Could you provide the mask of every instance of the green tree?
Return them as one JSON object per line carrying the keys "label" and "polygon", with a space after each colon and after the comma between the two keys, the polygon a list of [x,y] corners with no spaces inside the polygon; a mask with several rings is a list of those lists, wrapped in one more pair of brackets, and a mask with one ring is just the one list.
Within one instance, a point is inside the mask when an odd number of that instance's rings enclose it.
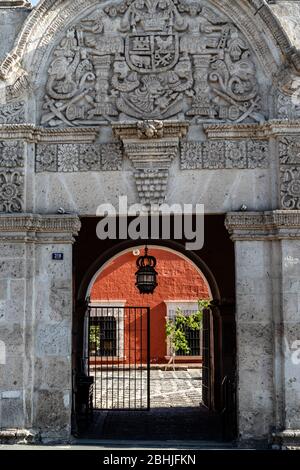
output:
{"label": "green tree", "polygon": [[89,343],[90,351],[95,354],[100,347],[100,326],[98,325],[91,325],[89,331]]}
{"label": "green tree", "polygon": [[187,329],[190,329],[196,331],[200,331],[203,326],[203,310],[210,308],[211,302],[210,300],[198,300],[198,311],[189,315],[184,315],[181,309],[177,307],[175,317],[171,318],[166,321],[166,335],[169,340],[170,347],[171,353],[171,357],[169,363],[175,364],[176,353],[180,351],[188,355],[191,352],[186,335]]}

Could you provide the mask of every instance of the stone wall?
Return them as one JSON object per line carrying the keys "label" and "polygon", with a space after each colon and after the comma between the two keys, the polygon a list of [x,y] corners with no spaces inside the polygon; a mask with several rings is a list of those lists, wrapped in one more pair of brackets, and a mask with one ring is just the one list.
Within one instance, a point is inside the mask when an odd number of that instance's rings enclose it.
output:
{"label": "stone wall", "polygon": [[[166,1],[161,6],[162,12],[143,10],[133,2],[129,5],[112,0],[100,3],[96,0],[41,0],[31,14],[28,2],[16,0],[0,7],[0,28],[7,41],[0,41],[0,232],[2,248],[0,254],[0,345],[6,347],[6,364],[1,364],[1,438],[30,439],[30,431],[44,439],[65,439],[70,435],[71,389],[72,239],[79,228],[77,216],[94,216],[99,204],[110,202],[117,206],[119,196],[128,195],[128,203],[143,203],[147,208],[153,203],[203,203],[208,214],[245,210],[229,216],[227,224],[236,245],[238,360],[238,421],[241,442],[275,439],[283,446],[300,437],[297,407],[299,400],[299,370],[285,353],[287,343],[292,353],[298,340],[299,324],[298,270],[300,190],[300,149],[299,93],[300,61],[297,26],[293,26],[291,15],[298,12],[297,2],[266,2],[262,0],[236,0]],[[63,263],[50,260],[53,251],[64,252]],[[47,216],[70,211],[74,216]],[[9,364],[10,374],[3,371]]]}
{"label": "stone wall", "polygon": [[[0,336],[5,348],[5,357],[0,366],[1,372],[0,393],[1,429],[18,429],[19,433],[15,436],[6,431],[0,432],[0,439],[31,440],[67,440],[70,434],[72,381],[71,360],[72,296],[72,248],[73,236],[80,227],[76,217],[60,216],[45,217],[36,215],[6,216],[1,215],[0,220],[1,231],[0,240],[0,293]],[[52,253],[63,253],[64,261],[52,261]]]}

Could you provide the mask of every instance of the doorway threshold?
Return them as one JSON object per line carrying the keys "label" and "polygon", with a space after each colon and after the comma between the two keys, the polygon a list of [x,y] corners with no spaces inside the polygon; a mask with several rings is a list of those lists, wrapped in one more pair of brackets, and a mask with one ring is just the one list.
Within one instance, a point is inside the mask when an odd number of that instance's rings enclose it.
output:
{"label": "doorway threshold", "polygon": [[206,450],[232,450],[236,448],[233,442],[226,443],[218,441],[192,440],[159,440],[155,441],[153,440],[149,441],[147,440],[143,441],[139,440],[116,440],[94,439],[83,439],[77,438],[71,443],[75,446],[90,446],[99,448],[97,449],[110,450],[117,449],[122,450],[135,449],[144,450],[153,449],[157,450],[162,449],[171,450],[182,449],[189,450],[193,449]]}

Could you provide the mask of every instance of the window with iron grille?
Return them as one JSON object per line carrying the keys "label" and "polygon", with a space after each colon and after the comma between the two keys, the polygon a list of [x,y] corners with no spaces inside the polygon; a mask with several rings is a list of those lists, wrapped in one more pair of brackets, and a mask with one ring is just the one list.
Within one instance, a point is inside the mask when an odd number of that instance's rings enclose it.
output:
{"label": "window with iron grille", "polygon": [[180,351],[180,350],[176,352],[176,356],[199,356],[201,355],[200,346],[200,339],[201,331],[197,330],[193,330],[187,326],[184,326],[183,329],[184,332],[187,340],[190,351],[189,353],[183,352],[185,351]]}
{"label": "window with iron grille", "polygon": [[[187,326],[183,327],[190,350],[190,352],[188,353],[181,351],[176,351],[176,356],[202,356],[202,331],[193,330]],[[198,301],[189,301],[178,300],[174,301],[165,301],[167,308],[167,318],[171,319],[175,317],[177,309],[180,308],[183,314],[187,316],[196,313],[198,310]],[[168,354],[170,354],[170,348],[168,345]]]}
{"label": "window with iron grille", "polygon": [[116,320],[114,316],[108,316],[106,317],[99,317],[91,318],[90,326],[94,328],[95,336],[98,338],[97,345],[96,355],[105,357],[116,356],[117,352],[117,333]]}

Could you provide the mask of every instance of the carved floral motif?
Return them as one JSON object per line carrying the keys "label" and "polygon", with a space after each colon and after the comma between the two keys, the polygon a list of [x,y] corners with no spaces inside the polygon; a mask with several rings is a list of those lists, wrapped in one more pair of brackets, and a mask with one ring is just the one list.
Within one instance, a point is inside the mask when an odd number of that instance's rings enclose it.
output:
{"label": "carved floral motif", "polygon": [[37,173],[44,172],[71,172],[101,171],[121,170],[123,160],[122,155],[121,144],[113,142],[106,144],[38,144],[36,149],[35,168]]}
{"label": "carved floral motif", "polygon": [[2,141],[0,144],[0,167],[10,168],[23,167],[24,165],[24,152],[23,143],[19,141]]}
{"label": "carved floral motif", "polygon": [[23,208],[24,178],[23,174],[24,160],[24,148],[23,143],[19,141],[8,140],[0,142],[0,212],[12,213],[13,212],[21,212]]}
{"label": "carved floral motif", "polygon": [[123,120],[127,117],[148,120],[160,120],[185,114],[188,119],[205,120],[209,119],[238,122],[248,120],[262,122],[264,118],[261,108],[259,90],[254,63],[249,45],[239,30],[226,18],[201,5],[180,0],[133,0],[113,3],[104,7],[99,5],[91,15],[84,18],[68,30],[55,51],[48,70],[48,79],[41,123],[48,126],[69,126],[92,125],[102,122]]}
{"label": "carved floral motif", "polygon": [[244,141],[239,141],[233,140],[231,141],[221,141],[199,142],[186,141],[181,143],[181,169],[185,170],[192,169],[207,169],[211,170],[216,169],[253,169],[258,168],[265,169],[269,167],[269,145],[267,141],[256,141],[252,140]]}
{"label": "carved floral motif", "polygon": [[0,212],[11,213],[17,212],[21,212],[23,207],[23,176],[22,171],[16,170],[11,170],[5,171],[0,170]]}
{"label": "carved floral motif", "polygon": [[202,143],[198,142],[181,142],[181,169],[185,170],[194,169],[200,169],[203,167],[202,160]]}
{"label": "carved floral motif", "polygon": [[5,105],[0,106],[0,124],[19,124],[24,122],[25,120],[25,115],[24,102],[15,102],[17,103],[12,103]]}

